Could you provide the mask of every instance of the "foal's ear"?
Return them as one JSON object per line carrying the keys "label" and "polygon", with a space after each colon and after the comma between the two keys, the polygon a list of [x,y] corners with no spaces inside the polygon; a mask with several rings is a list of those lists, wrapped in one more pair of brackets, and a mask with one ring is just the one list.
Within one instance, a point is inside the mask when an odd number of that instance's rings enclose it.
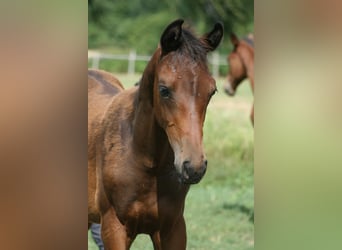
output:
{"label": "foal's ear", "polygon": [[208,51],[211,51],[215,50],[220,43],[223,36],[223,25],[220,23],[216,23],[212,31],[211,31],[203,36],[202,39],[208,46]]}
{"label": "foal's ear", "polygon": [[160,42],[163,54],[165,54],[171,51],[177,50],[180,46],[182,41],[182,25],[184,21],[185,20],[179,19],[178,19],[167,26],[162,35],[161,38]]}
{"label": "foal's ear", "polygon": [[233,33],[230,34],[230,39],[232,43],[234,46],[235,47],[237,47],[239,43],[239,41],[238,37]]}

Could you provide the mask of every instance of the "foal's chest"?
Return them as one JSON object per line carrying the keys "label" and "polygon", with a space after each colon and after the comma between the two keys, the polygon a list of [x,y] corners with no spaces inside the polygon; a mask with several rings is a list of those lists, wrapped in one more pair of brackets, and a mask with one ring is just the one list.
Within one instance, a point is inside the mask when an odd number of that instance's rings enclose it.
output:
{"label": "foal's chest", "polygon": [[126,225],[130,228],[136,231],[136,233],[150,233],[158,230],[159,226],[158,206],[156,200],[152,199],[145,201],[137,201],[133,202],[131,206],[129,206],[127,211],[126,218]]}
{"label": "foal's chest", "polygon": [[134,194],[130,193],[130,194],[127,193],[125,198],[120,201],[120,202],[114,205],[115,209],[120,221],[132,234],[136,234],[143,233],[149,234],[159,230],[159,212],[158,201],[157,196],[155,192],[145,193],[138,192]]}
{"label": "foal's chest", "polygon": [[181,213],[182,209],[182,203],[173,200],[167,196],[161,196],[157,197],[157,190],[152,192],[146,193],[140,195],[134,198],[130,197],[132,202],[126,203],[125,208],[121,207],[120,215],[122,222],[126,226],[128,230],[135,234],[143,233],[150,234],[156,231],[159,231],[161,226],[165,223],[171,223],[177,215]]}
{"label": "foal's chest", "polygon": [[186,192],[189,189],[178,183],[171,175],[164,178],[156,178],[151,176],[145,172],[134,172],[139,174],[134,176],[127,171],[124,175],[120,175],[121,178],[113,178],[114,182],[109,186],[113,187],[112,192],[112,204],[121,223],[125,225],[128,230],[135,234],[143,233],[150,234],[161,229],[160,228],[164,223],[171,224],[174,219],[182,213]]}

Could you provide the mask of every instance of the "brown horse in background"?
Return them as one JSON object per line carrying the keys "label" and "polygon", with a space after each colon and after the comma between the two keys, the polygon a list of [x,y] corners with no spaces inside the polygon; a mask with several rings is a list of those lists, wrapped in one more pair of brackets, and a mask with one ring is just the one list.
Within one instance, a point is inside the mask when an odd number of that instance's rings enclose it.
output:
{"label": "brown horse in background", "polygon": [[[255,41],[249,40],[245,41],[243,40],[239,40],[235,34],[231,34],[230,39],[234,47],[233,51],[228,55],[227,59],[229,66],[229,72],[227,78],[227,82],[224,86],[224,89],[227,94],[231,96],[234,96],[237,88],[242,81],[247,78],[249,79],[251,86],[253,94],[254,92],[254,48],[251,44]],[[253,104],[250,116],[253,126],[254,124],[254,104]]]}
{"label": "brown horse in background", "polygon": [[167,27],[160,38],[160,45],[154,53],[145,70],[138,86],[125,90],[116,78],[102,71],[88,70],[88,200],[89,222],[102,223],[102,238],[106,249],[129,249],[137,235],[142,233],[150,235],[155,249],[186,250],[186,228],[183,215],[185,198],[191,184],[198,183],[206,172],[207,162],[203,148],[203,127],[207,106],[211,97],[216,91],[216,84],[209,72],[207,64],[207,53],[214,50],[220,43],[223,33],[222,24],[216,24],[213,30],[200,38],[196,38],[189,30],[182,28],[183,20],[176,20]]}

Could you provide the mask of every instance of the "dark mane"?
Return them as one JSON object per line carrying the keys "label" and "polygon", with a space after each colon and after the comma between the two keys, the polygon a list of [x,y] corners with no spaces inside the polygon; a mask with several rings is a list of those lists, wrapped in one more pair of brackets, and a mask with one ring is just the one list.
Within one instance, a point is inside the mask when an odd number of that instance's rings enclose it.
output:
{"label": "dark mane", "polygon": [[196,37],[195,36],[191,31],[187,29],[183,29],[182,32],[182,38],[183,38],[181,47],[176,51],[180,53],[181,54],[186,55],[193,59],[196,62],[206,62],[207,58],[208,45],[207,45],[200,39]]}

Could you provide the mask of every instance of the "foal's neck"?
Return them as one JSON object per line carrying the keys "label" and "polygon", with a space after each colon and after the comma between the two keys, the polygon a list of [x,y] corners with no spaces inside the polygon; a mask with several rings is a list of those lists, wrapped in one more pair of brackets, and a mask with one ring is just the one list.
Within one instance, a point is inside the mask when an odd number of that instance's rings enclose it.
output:
{"label": "foal's neck", "polygon": [[157,50],[148,64],[143,74],[137,94],[136,92],[135,111],[133,129],[133,142],[135,149],[135,151],[142,155],[146,160],[146,166],[151,168],[156,167],[162,163],[167,164],[172,160],[173,152],[169,144],[166,134],[156,121],[153,109],[153,89],[156,65],[159,59],[158,50]]}
{"label": "foal's neck", "polygon": [[254,93],[254,49],[248,45],[244,50],[240,50],[240,55],[244,65],[245,65],[247,73],[247,77],[249,78],[252,90]]}

